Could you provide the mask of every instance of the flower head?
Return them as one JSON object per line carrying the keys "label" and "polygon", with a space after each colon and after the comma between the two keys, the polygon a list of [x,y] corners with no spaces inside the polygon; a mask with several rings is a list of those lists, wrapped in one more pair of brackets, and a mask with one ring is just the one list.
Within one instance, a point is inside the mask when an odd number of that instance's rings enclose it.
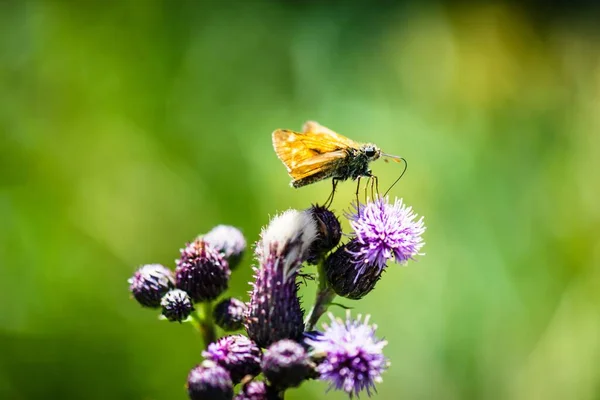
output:
{"label": "flower head", "polygon": [[321,380],[329,381],[331,388],[344,391],[352,397],[365,389],[369,396],[375,387],[375,383],[382,382],[381,375],[388,366],[388,362],[381,350],[388,343],[375,337],[376,325],[368,325],[369,315],[362,322],[360,315],[356,320],[352,320],[348,311],[346,320],[337,319],[330,313],[331,322],[330,326],[324,325],[325,329],[322,335],[304,339],[312,348],[311,356],[322,359],[316,368]]}
{"label": "flower head", "polygon": [[329,285],[337,295],[354,300],[360,299],[366,295],[374,289],[375,285],[379,280],[384,270],[365,263],[359,264],[365,268],[358,269],[356,265],[360,263],[358,254],[363,245],[356,239],[352,239],[347,243],[337,249],[326,258],[324,264],[324,269]]}
{"label": "flower head", "polygon": [[205,362],[191,370],[186,383],[188,394],[191,400],[203,400],[207,399],[216,400],[232,400],[233,396],[233,384],[228,371],[212,362]]}
{"label": "flower head", "polygon": [[417,255],[424,244],[421,236],[424,232],[425,228],[422,217],[416,220],[417,215],[413,213],[412,208],[404,205],[401,199],[396,199],[392,205],[386,197],[361,205],[355,205],[355,211],[348,215],[356,239],[360,246],[354,253],[357,259],[356,265],[361,274],[369,266],[375,266],[380,270],[384,268],[388,260],[394,258],[399,263],[403,264]]}
{"label": "flower head", "polygon": [[134,297],[142,306],[154,308],[160,307],[161,303],[161,297],[175,286],[172,271],[160,264],[149,264],[141,267],[136,271],[133,277],[128,280],[130,286],[130,290]]}
{"label": "flower head", "polygon": [[181,250],[181,257],[176,261],[177,267],[175,272],[177,288],[184,290],[189,294],[193,301],[197,302],[213,300],[228,288],[228,283],[230,275],[230,270],[227,263],[220,254],[204,241],[200,238],[194,241]]}
{"label": "flower head", "polygon": [[237,228],[227,225],[218,225],[202,237],[205,241],[222,255],[228,263],[231,270],[235,269],[241,260],[246,248],[246,241],[241,231]]}
{"label": "flower head", "polygon": [[302,263],[308,257],[309,249],[317,235],[316,223],[308,211],[288,210],[272,220],[267,228],[263,230],[260,241],[256,248],[256,255],[259,265],[255,270],[255,279],[253,283],[245,326],[249,337],[261,347],[266,347],[275,342],[282,339],[299,339],[304,329],[303,312],[298,295],[298,285],[296,281]]}
{"label": "flower head", "polygon": [[213,317],[217,325],[226,331],[234,331],[242,328],[246,312],[247,312],[247,304],[236,298],[228,298],[219,302],[215,307],[213,311]]}
{"label": "flower head", "polygon": [[194,309],[194,307],[191,299],[187,293],[179,289],[175,289],[170,291],[161,299],[162,315],[170,321],[175,322],[173,321],[181,322],[187,319]]}
{"label": "flower head", "polygon": [[260,373],[261,351],[253,341],[242,335],[239,334],[222,337],[216,342],[209,345],[207,349],[202,354],[205,358],[214,362],[226,369],[230,374],[234,384],[239,383],[246,375],[255,376]]}
{"label": "flower head", "polygon": [[285,389],[299,386],[309,375],[311,371],[311,364],[309,356],[303,346],[295,341],[284,339],[273,344],[266,350],[261,364],[263,373],[272,385],[279,389]]}

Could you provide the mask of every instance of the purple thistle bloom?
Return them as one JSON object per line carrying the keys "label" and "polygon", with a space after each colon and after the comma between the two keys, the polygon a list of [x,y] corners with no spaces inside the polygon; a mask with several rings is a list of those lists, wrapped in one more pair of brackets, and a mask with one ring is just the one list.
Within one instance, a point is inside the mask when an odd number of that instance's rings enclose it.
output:
{"label": "purple thistle bloom", "polygon": [[229,371],[232,380],[234,384],[239,383],[246,375],[255,376],[260,373],[261,351],[253,341],[242,335],[238,334],[222,337],[217,342],[209,344],[208,349],[201,354],[206,358],[216,363]]}
{"label": "purple thistle bloom", "polygon": [[354,205],[355,211],[347,215],[357,241],[361,247],[352,253],[358,258],[356,265],[360,275],[370,266],[375,266],[380,270],[384,268],[388,260],[395,258],[396,262],[404,264],[418,254],[424,243],[421,236],[426,229],[423,222],[423,217],[415,221],[417,215],[413,213],[412,208],[404,205],[402,199],[396,199],[392,205],[386,197],[361,205]]}
{"label": "purple thistle bloom", "polygon": [[375,338],[376,325],[369,325],[369,315],[362,322],[360,314],[356,320],[351,320],[349,311],[345,321],[336,318],[330,313],[331,322],[330,326],[324,325],[325,329],[322,335],[312,338],[305,339],[306,343],[312,347],[311,355],[315,358],[321,360],[317,368],[321,380],[329,381],[330,385],[329,389],[333,388],[345,391],[349,396],[358,395],[361,391],[366,390],[367,395],[371,396],[371,390],[375,390],[375,384],[382,381],[381,375],[389,365],[387,360],[382,353],[383,347],[387,345],[387,341]]}
{"label": "purple thistle bloom", "polygon": [[317,235],[316,224],[310,213],[306,211],[288,210],[272,220],[267,228],[263,230],[260,241],[256,248],[256,256],[260,264],[258,268],[254,268],[255,278],[250,296],[250,301],[245,325],[248,336],[261,347],[266,347],[275,342],[282,339],[300,339],[304,330],[303,313],[298,295],[298,285],[296,281],[302,263],[308,256],[310,248]]}
{"label": "purple thistle bloom", "polygon": [[191,370],[188,376],[186,387],[187,387],[188,395],[191,400],[203,400],[207,399],[218,400],[231,400],[233,397],[233,384],[229,373],[223,368],[211,362],[205,362]]}

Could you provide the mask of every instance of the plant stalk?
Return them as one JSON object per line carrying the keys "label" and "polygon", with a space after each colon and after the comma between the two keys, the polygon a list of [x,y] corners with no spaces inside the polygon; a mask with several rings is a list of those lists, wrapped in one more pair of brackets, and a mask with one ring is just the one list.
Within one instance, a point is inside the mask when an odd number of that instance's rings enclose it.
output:
{"label": "plant stalk", "polygon": [[193,312],[191,315],[194,324],[202,336],[204,343],[205,350],[209,344],[216,341],[216,334],[215,325],[212,316],[212,306],[211,302],[207,301],[198,304],[199,308],[197,312]]}
{"label": "plant stalk", "polygon": [[336,296],[333,290],[328,285],[324,269],[324,262],[322,259],[318,266],[318,287],[314,305],[309,314],[306,321],[306,331],[310,331],[313,330],[319,319],[327,310],[332,301]]}

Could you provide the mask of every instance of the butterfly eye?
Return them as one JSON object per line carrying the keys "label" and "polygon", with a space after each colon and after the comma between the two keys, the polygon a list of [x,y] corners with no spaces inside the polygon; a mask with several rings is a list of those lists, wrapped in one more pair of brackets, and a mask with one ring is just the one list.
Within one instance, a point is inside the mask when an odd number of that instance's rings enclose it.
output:
{"label": "butterfly eye", "polygon": [[365,155],[370,158],[375,156],[376,155],[376,151],[375,148],[371,147],[366,147],[365,150]]}

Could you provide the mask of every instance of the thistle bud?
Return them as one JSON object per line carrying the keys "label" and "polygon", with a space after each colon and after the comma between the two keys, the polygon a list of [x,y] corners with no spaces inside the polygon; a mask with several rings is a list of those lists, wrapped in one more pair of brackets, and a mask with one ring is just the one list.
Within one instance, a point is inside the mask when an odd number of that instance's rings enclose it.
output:
{"label": "thistle bud", "polygon": [[246,376],[257,376],[260,372],[261,351],[253,341],[242,335],[238,334],[220,338],[217,342],[210,344],[207,349],[202,354],[205,358],[214,362],[226,369],[230,374],[233,383],[237,384]]}
{"label": "thistle bud", "polygon": [[263,230],[260,241],[256,248],[256,255],[260,265],[254,269],[255,275],[245,326],[249,337],[262,347],[266,347],[275,342],[282,339],[300,339],[304,330],[303,313],[298,295],[298,287],[296,280],[302,262],[306,260],[309,249],[317,235],[316,223],[309,212],[305,211],[288,210],[272,220],[267,228]]}
{"label": "thistle bud", "polygon": [[244,318],[247,311],[247,305],[239,299],[233,298],[229,298],[223,300],[216,305],[213,311],[213,318],[216,324],[224,330],[227,331],[235,331],[241,329],[243,326]]}
{"label": "thistle bud", "polygon": [[219,253],[210,246],[202,239],[197,239],[181,251],[181,257],[176,261],[177,267],[175,272],[177,288],[181,289],[187,292],[194,302],[210,301],[216,298],[228,288],[228,282],[230,275],[230,270],[227,263]]}
{"label": "thistle bud", "polygon": [[189,397],[192,400],[232,400],[233,396],[233,384],[229,373],[223,368],[212,362],[204,362],[190,371],[186,384]]}
{"label": "thistle bud", "polygon": [[221,254],[228,263],[231,270],[234,270],[238,265],[242,258],[246,248],[246,241],[242,233],[239,229],[232,226],[224,225],[218,225],[202,237],[206,242]]}
{"label": "thistle bud", "polygon": [[309,357],[304,347],[300,344],[291,340],[282,340],[273,344],[266,350],[261,364],[264,375],[273,386],[281,390],[298,386],[310,375],[311,369],[311,365]]}
{"label": "thistle bud", "polygon": [[238,395],[233,400],[276,400],[280,399],[275,390],[267,385],[264,381],[251,381],[244,385],[242,389]]}
{"label": "thistle bud", "polygon": [[376,266],[367,264],[356,255],[356,250],[362,246],[355,238],[346,244],[340,247],[326,258],[324,266],[329,286],[333,289],[336,294],[350,299],[357,300],[365,296],[374,288],[384,269]]}
{"label": "thistle bud", "polygon": [[317,238],[313,243],[309,252],[309,257],[307,261],[312,264],[316,264],[322,256],[338,245],[342,234],[341,225],[335,214],[326,207],[315,205],[309,209],[316,224],[318,232]]}
{"label": "thistle bud", "polygon": [[180,322],[186,320],[194,309],[194,307],[191,299],[187,293],[179,289],[175,289],[170,291],[161,299],[162,313],[163,316],[170,321],[175,322],[175,321]]}
{"label": "thistle bud", "polygon": [[172,271],[165,267],[159,264],[149,264],[141,267],[136,271],[133,277],[128,280],[130,286],[130,290],[136,300],[143,306],[153,308],[158,308],[161,304],[161,297],[175,286]]}

